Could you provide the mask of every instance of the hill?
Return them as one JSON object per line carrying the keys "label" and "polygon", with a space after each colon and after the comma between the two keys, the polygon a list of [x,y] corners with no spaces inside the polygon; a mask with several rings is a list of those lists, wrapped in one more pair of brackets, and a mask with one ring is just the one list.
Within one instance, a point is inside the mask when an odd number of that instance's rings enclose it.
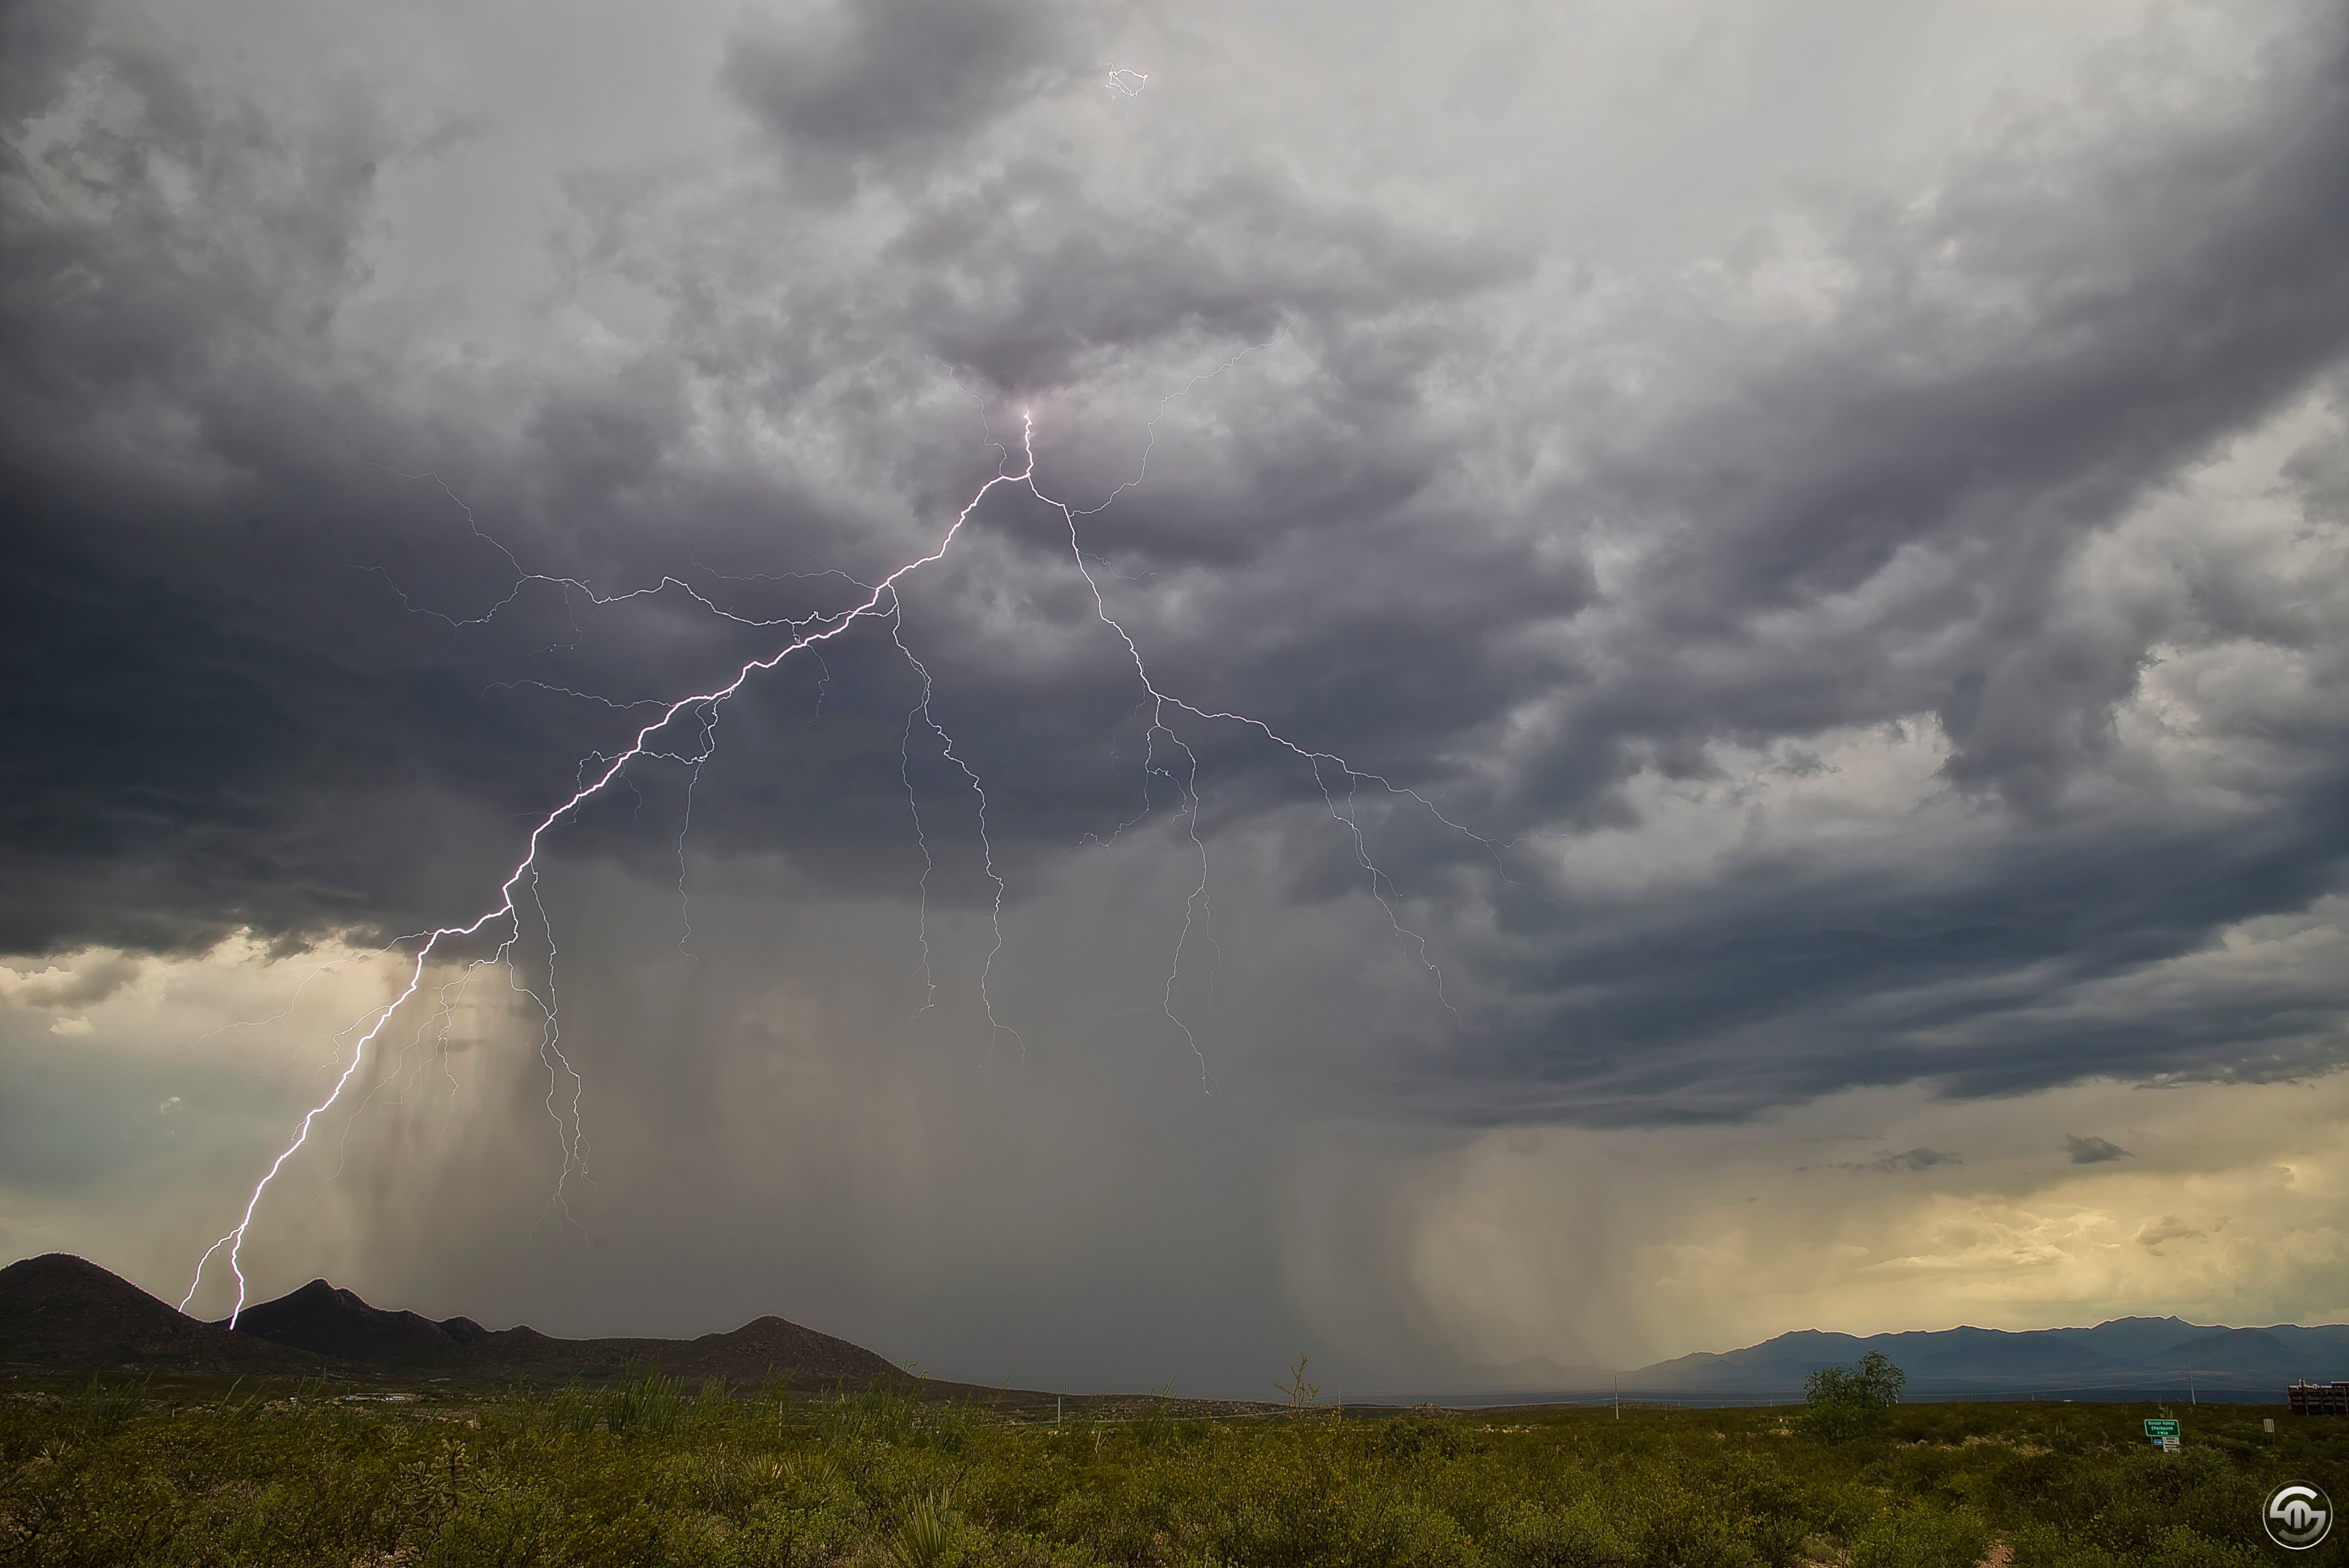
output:
{"label": "hill", "polygon": [[2036,1395],[2066,1397],[2178,1397],[2200,1396],[2281,1399],[2286,1384],[2349,1378],[2349,1324],[2234,1328],[2195,1324],[2175,1317],[2131,1317],[2087,1327],[2013,1332],[1971,1327],[1864,1335],[1799,1330],[1733,1352],[1692,1354],[1621,1375],[1622,1391],[1651,1397],[1798,1398],[1808,1374],[1829,1365],[1848,1365],[1870,1350],[1882,1351],[1907,1372],[1910,1397],[1992,1397]]}
{"label": "hill", "polygon": [[803,1387],[839,1382],[854,1386],[907,1375],[879,1355],[850,1342],[772,1316],[764,1316],[734,1330],[683,1340],[640,1337],[563,1339],[523,1326],[493,1332],[463,1316],[436,1321],[409,1311],[380,1309],[321,1278],[274,1300],[247,1308],[238,1318],[235,1333],[351,1364],[427,1371],[459,1378],[540,1380],[611,1376],[634,1364],[657,1365],[672,1375],[749,1382],[777,1376]]}
{"label": "hill", "polygon": [[[285,1296],[247,1308],[235,1319],[234,1333],[334,1359],[387,1363],[426,1362],[450,1358],[485,1336],[485,1332],[468,1319],[457,1318],[440,1324],[409,1311],[387,1311],[371,1306],[355,1293],[318,1278]],[[225,1320],[215,1326],[228,1329]]]}
{"label": "hill", "polygon": [[299,1375],[324,1369],[326,1363],[302,1350],[238,1334],[190,1317],[99,1266],[70,1254],[54,1253],[18,1262],[0,1270],[0,1363],[94,1370],[130,1367],[191,1372]]}
{"label": "hill", "polygon": [[0,1364],[76,1370],[127,1368],[255,1375],[427,1376],[460,1382],[550,1381],[613,1376],[635,1366],[657,1366],[671,1375],[750,1384],[777,1377],[802,1389],[841,1384],[855,1386],[908,1376],[884,1358],[847,1341],[772,1316],[689,1340],[641,1337],[564,1340],[523,1326],[491,1331],[464,1316],[435,1321],[412,1312],[379,1308],[321,1279],[242,1312],[234,1326],[191,1318],[95,1263],[59,1252],[0,1268]]}

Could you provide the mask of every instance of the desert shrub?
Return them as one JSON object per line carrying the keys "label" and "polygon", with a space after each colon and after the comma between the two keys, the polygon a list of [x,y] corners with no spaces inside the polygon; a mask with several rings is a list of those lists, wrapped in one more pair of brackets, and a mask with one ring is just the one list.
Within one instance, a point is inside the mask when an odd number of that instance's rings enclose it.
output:
{"label": "desert shrub", "polygon": [[1974,1568],[1990,1549],[1990,1532],[1979,1520],[1966,1513],[1945,1513],[1923,1508],[1909,1508],[1886,1513],[1853,1533],[1848,1542],[1848,1568]]}
{"label": "desert shrub", "polygon": [[1879,1351],[1868,1351],[1853,1367],[1831,1366],[1814,1371],[1806,1381],[1806,1407],[1803,1418],[1806,1430],[1827,1441],[1844,1442],[1880,1428],[1889,1410],[1899,1402],[1906,1374]]}
{"label": "desert shrub", "polygon": [[604,1430],[616,1434],[633,1432],[650,1437],[662,1437],[676,1432],[693,1415],[694,1404],[683,1380],[664,1376],[657,1368],[647,1367],[600,1391],[594,1404]]}
{"label": "desert shrub", "polygon": [[[2016,1568],[2238,1568],[2276,1559],[2257,1522],[2265,1489],[2289,1475],[2335,1476],[2349,1463],[2349,1423],[2294,1422],[2271,1444],[2258,1430],[2258,1412],[2202,1407],[2182,1454],[2154,1455],[2136,1430],[2142,1408],[1987,1405],[1959,1413],[1905,1406],[1880,1428],[1833,1445],[1782,1436],[1789,1411],[1553,1412],[1410,1419],[1176,1420],[1164,1406],[1133,1420],[1019,1425],[975,1407],[919,1400],[907,1386],[811,1398],[740,1400],[638,1372],[612,1387],[430,1397],[415,1406],[347,1405],[258,1385],[147,1391],[140,1407],[94,1417],[89,1387],[0,1397],[0,1564],[342,1564],[864,1568],[915,1560],[958,1568],[1790,1568],[1804,1562],[1905,1568],[1977,1563],[1992,1537],[2007,1542]],[[2313,1566],[2348,1562],[2334,1542],[2294,1560]]]}
{"label": "desert shrub", "polygon": [[109,1383],[94,1373],[88,1385],[71,1404],[87,1435],[103,1439],[145,1411],[152,1379],[122,1377]]}
{"label": "desert shrub", "polygon": [[515,1568],[533,1561],[535,1544],[543,1539],[559,1515],[553,1501],[537,1489],[503,1486],[468,1498],[447,1513],[420,1561],[420,1568]]}
{"label": "desert shrub", "polygon": [[934,1495],[915,1503],[895,1532],[886,1539],[884,1551],[891,1568],[947,1568],[960,1520]]}
{"label": "desert shrub", "polygon": [[1763,1561],[1720,1501],[1670,1484],[1654,1489],[1630,1530],[1643,1568],[1763,1568]]}
{"label": "desert shrub", "polygon": [[903,1445],[911,1441],[921,1419],[921,1402],[911,1386],[890,1382],[878,1382],[855,1392],[837,1388],[817,1423],[818,1435],[832,1442],[863,1441]]}
{"label": "desert shrub", "polygon": [[1629,1568],[1637,1562],[1637,1550],[1604,1516],[1590,1500],[1586,1498],[1556,1509],[1525,1499],[1497,1511],[1488,1546],[1494,1560],[1506,1568]]}
{"label": "desert shrub", "polygon": [[1364,1446],[1374,1455],[1391,1460],[1408,1462],[1432,1457],[1450,1459],[1461,1452],[1461,1438],[1456,1421],[1408,1417],[1380,1422],[1371,1427]]}

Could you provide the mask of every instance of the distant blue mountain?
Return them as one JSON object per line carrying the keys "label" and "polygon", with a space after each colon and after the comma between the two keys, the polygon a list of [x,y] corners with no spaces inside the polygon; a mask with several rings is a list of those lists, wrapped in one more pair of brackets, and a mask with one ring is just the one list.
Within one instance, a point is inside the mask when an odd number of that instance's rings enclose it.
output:
{"label": "distant blue mountain", "polygon": [[1621,1375],[1621,1391],[1628,1397],[1795,1397],[1809,1374],[1825,1366],[1848,1365],[1871,1350],[1881,1351],[1906,1371],[1910,1397],[2050,1396],[2077,1397],[2163,1397],[2198,1395],[2281,1399],[2288,1383],[2349,1380],[2349,1324],[2239,1328],[2195,1324],[2175,1317],[2129,1317],[2083,1328],[2013,1332],[1971,1327],[1860,1336],[1817,1331],[1795,1331],[1740,1350],[1687,1355]]}

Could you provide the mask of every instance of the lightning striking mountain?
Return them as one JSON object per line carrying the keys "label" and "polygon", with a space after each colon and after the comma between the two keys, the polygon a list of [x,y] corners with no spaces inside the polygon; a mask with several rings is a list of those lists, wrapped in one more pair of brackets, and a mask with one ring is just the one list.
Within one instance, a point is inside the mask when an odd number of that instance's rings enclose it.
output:
{"label": "lightning striking mountain", "polygon": [[[1354,804],[1363,784],[1411,797],[1444,826],[1499,854],[1507,846],[1454,824],[1418,793],[1283,735],[1259,718],[1193,704],[1158,685],[1133,633],[1115,618],[1084,551],[1081,526],[1142,479],[1166,404],[1237,361],[1237,358],[1161,401],[1137,472],[1096,506],[1083,509],[1048,494],[1038,483],[1034,421],[1022,413],[1018,470],[999,444],[1003,463],[970,497],[929,551],[897,566],[849,607],[762,620],[730,612],[678,577],[614,596],[600,595],[581,579],[531,573],[465,514],[473,532],[502,552],[516,572],[515,587],[483,616],[467,620],[423,608],[453,626],[477,624],[511,604],[529,581],[554,585],[569,606],[574,592],[599,607],[676,589],[711,613],[747,627],[789,628],[781,646],[740,664],[724,683],[678,698],[626,703],[550,685],[546,689],[621,708],[657,708],[625,750],[583,759],[574,792],[541,817],[498,888],[498,900],[472,919],[401,939],[383,950],[417,942],[398,993],[342,1032],[360,1031],[329,1092],[309,1111],[254,1186],[234,1226],[204,1251],[181,1305],[192,1301],[213,1258],[224,1249],[237,1293],[231,1326],[246,1304],[241,1251],[265,1194],[353,1085],[392,1019],[425,991],[428,969],[445,946],[489,933],[496,941],[489,956],[469,960],[454,981],[432,989],[438,1003],[418,1025],[417,1035],[447,1018],[474,973],[486,967],[503,967],[516,993],[532,998],[540,1017],[539,1052],[549,1071],[548,1107],[564,1156],[552,1202],[563,1206],[566,1184],[585,1161],[584,1080],[563,1049],[556,972],[560,954],[540,888],[541,857],[552,832],[642,760],[673,761],[698,777],[716,748],[719,711],[755,677],[841,638],[864,620],[882,623],[920,682],[918,700],[906,715],[900,753],[915,832],[923,854],[921,948],[926,1008],[936,999],[926,920],[931,851],[909,772],[916,723],[965,776],[976,796],[984,870],[992,886],[993,941],[978,974],[981,1006],[990,1029],[1026,1046],[1018,1031],[998,1018],[989,982],[1003,946],[1002,912],[1008,888],[988,836],[985,783],[931,711],[932,673],[905,641],[901,583],[947,555],[982,504],[999,489],[1022,490],[1064,520],[1074,562],[1092,591],[1096,617],[1123,646],[1151,715],[1145,733],[1144,775],[1165,778],[1177,787],[1185,834],[1197,867],[1158,1007],[1199,1060],[1203,1090],[1209,1086],[1206,1057],[1195,1029],[1175,1009],[1175,992],[1193,937],[1213,943],[1208,853],[1199,829],[1198,757],[1174,725],[1183,720],[1246,726],[1307,763],[1333,818],[1347,828],[1370,890],[1452,1009],[1424,936],[1402,923],[1395,885],[1372,860]],[[544,989],[523,981],[512,961],[529,932],[543,934]],[[684,838],[680,828],[678,887],[685,896]]]}

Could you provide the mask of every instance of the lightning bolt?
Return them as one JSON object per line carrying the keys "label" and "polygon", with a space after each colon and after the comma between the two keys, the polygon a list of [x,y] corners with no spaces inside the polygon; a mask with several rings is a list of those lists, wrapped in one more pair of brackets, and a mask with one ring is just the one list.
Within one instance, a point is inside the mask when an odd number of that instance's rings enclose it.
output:
{"label": "lightning bolt", "polygon": [[[543,923],[546,916],[538,898],[539,858],[549,832],[619,777],[629,763],[644,756],[678,757],[660,749],[655,739],[668,724],[692,712],[714,711],[758,674],[775,669],[794,652],[838,638],[859,621],[884,612],[885,602],[894,607],[895,587],[904,578],[943,557],[979,504],[999,486],[1026,482],[1031,475],[999,473],[981,485],[932,550],[897,567],[859,604],[845,611],[820,612],[797,624],[792,639],[770,655],[744,662],[722,686],[671,701],[657,718],[637,732],[635,742],[532,828],[523,856],[502,882],[498,902],[468,923],[435,928],[418,948],[404,987],[391,1002],[366,1015],[372,1020],[328,1096],[304,1116],[294,1137],[256,1184],[235,1227],[206,1249],[181,1307],[191,1301],[211,1259],[226,1246],[228,1265],[236,1281],[237,1299],[228,1322],[233,1329],[245,1303],[247,1282],[241,1270],[241,1251],[261,1200],[290,1159],[305,1146],[317,1121],[339,1101],[367,1057],[367,1050],[399,1008],[421,990],[427,965],[444,940],[471,937],[502,923],[508,929],[498,950],[498,961],[503,961],[523,929],[518,893],[526,882]],[[536,1000],[548,1017],[541,1044],[577,1082],[577,1074],[562,1055],[552,995],[541,997],[517,981],[515,985]],[[576,1153],[575,1139],[565,1138],[566,1174]]]}
{"label": "lightning bolt", "polygon": [[[744,661],[722,685],[678,698],[626,703],[548,686],[618,709],[657,708],[625,750],[583,760],[571,794],[535,824],[491,907],[471,919],[399,940],[419,942],[399,992],[349,1027],[362,1032],[327,1096],[310,1109],[253,1189],[235,1225],[203,1251],[181,1308],[191,1303],[212,1261],[223,1251],[237,1290],[232,1328],[247,1303],[241,1252],[263,1199],[352,1085],[392,1018],[424,989],[428,967],[444,945],[491,933],[497,942],[490,957],[470,961],[454,985],[458,997],[476,969],[493,963],[506,968],[513,991],[533,1000],[541,1017],[540,1054],[549,1072],[548,1109],[564,1156],[553,1202],[562,1209],[565,1183],[585,1163],[584,1080],[563,1050],[556,975],[560,954],[540,888],[541,858],[550,833],[608,788],[625,781],[631,763],[649,759],[674,761],[698,774],[715,750],[719,711],[753,679],[801,653],[821,659],[820,649],[866,619],[882,621],[921,682],[901,740],[901,769],[924,861],[920,942],[927,1007],[936,995],[926,927],[928,877],[934,865],[911,777],[911,751],[916,721],[965,776],[976,796],[984,868],[992,887],[993,942],[978,975],[981,1003],[991,1030],[1025,1040],[997,1018],[988,982],[1003,947],[1002,911],[1008,888],[993,857],[984,784],[932,711],[932,675],[904,639],[901,584],[947,555],[982,503],[999,489],[1021,489],[1064,521],[1073,561],[1092,591],[1097,618],[1123,644],[1152,717],[1145,732],[1144,775],[1167,778],[1179,790],[1181,822],[1197,868],[1160,998],[1160,1011],[1194,1052],[1207,1088],[1207,1062],[1195,1032],[1175,1006],[1175,993],[1194,934],[1213,946],[1208,852],[1199,829],[1198,758],[1174,724],[1181,720],[1243,725],[1308,764],[1332,817],[1346,827],[1371,892],[1452,1008],[1424,936],[1402,925],[1395,886],[1373,860],[1355,806],[1357,790],[1368,784],[1415,801],[1445,826],[1499,853],[1506,846],[1454,823],[1416,792],[1286,737],[1259,718],[1194,704],[1159,686],[1136,639],[1114,615],[1084,552],[1081,525],[1143,479],[1167,404],[1237,361],[1243,353],[1162,400],[1135,475],[1093,508],[1079,508],[1047,493],[1038,482],[1034,421],[1022,411],[1019,471],[1005,472],[1010,455],[999,444],[999,469],[971,495],[931,549],[896,567],[848,608],[764,619],[734,615],[674,576],[626,593],[603,597],[580,579],[530,573],[465,514],[474,532],[506,555],[522,581],[481,617],[464,621],[426,609],[453,626],[481,624],[513,602],[524,581],[545,582],[599,607],[677,589],[724,618],[750,627],[789,628],[789,638],[770,653]],[[545,938],[545,991],[524,982],[511,961],[525,932],[524,899]],[[440,1018],[453,1005],[450,985],[437,987]],[[694,732],[690,745],[664,738],[671,727]],[[685,898],[684,837],[679,839],[679,894]],[[557,1103],[566,1078],[571,1091],[567,1109]]]}
{"label": "lightning bolt", "polygon": [[914,722],[917,716],[939,742],[943,759],[952,763],[963,773],[977,799],[978,833],[984,871],[993,887],[991,911],[993,940],[978,979],[983,1012],[992,1032],[1010,1034],[1025,1058],[1027,1044],[1017,1030],[1001,1023],[995,1015],[989,985],[994,964],[1003,947],[1001,919],[1007,883],[996,867],[988,826],[988,800],[981,777],[957,751],[952,738],[930,711],[934,684],[929,670],[902,639],[902,602],[893,603],[890,625],[893,642],[919,677],[919,700],[908,712],[901,750],[901,777],[905,779],[913,821],[925,861],[917,929],[926,989],[925,1012],[935,996],[926,928],[928,876],[935,867],[920,819],[918,803],[910,778],[908,755]]}

